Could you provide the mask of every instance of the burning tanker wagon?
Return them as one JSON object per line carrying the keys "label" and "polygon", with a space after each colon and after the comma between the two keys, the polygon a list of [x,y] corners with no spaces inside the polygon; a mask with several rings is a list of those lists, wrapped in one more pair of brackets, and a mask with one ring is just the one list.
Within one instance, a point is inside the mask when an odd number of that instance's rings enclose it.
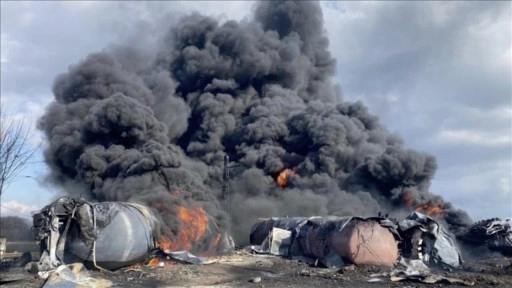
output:
{"label": "burning tanker wagon", "polygon": [[[92,268],[113,270],[137,263],[146,262],[151,254],[162,253],[176,260],[195,264],[202,264],[203,258],[194,256],[191,252],[201,255],[226,254],[232,251],[234,246],[230,236],[218,234],[207,242],[191,234],[178,237],[174,242],[160,235],[160,222],[152,210],[146,206],[134,203],[111,202],[91,203],[78,199],[63,197],[45,207],[33,216],[36,239],[40,241],[42,254],[38,267],[38,271],[49,271],[63,264],[81,262]],[[415,211],[407,218],[398,222],[382,217],[302,217],[262,219],[253,226],[250,236],[253,252],[284,256],[312,264],[330,267],[340,266],[346,263],[393,266],[400,257],[421,260],[430,266],[435,265],[445,268],[456,268],[462,264],[460,253],[453,240],[442,226],[433,219]],[[207,221],[203,229],[194,226],[196,222],[201,220],[181,211],[180,216],[195,222],[182,224],[191,226],[182,229],[192,231],[198,235],[215,235],[219,228]],[[172,249],[187,247],[191,251],[172,251]]]}
{"label": "burning tanker wagon", "polygon": [[[214,234],[219,231],[213,222],[206,222],[202,232],[194,223],[187,223],[186,220],[194,221],[207,220],[197,218],[188,214],[178,217],[188,217],[182,225],[192,225],[181,230],[193,229],[196,235],[181,235],[173,241],[161,240],[166,238],[161,236],[161,225],[154,212],[146,206],[135,203],[112,202],[90,203],[85,201],[67,197],[63,197],[45,207],[33,216],[36,239],[40,241],[42,255],[38,267],[38,271],[48,271],[65,264],[80,262],[91,268],[113,270],[137,263],[146,262],[150,256],[159,253],[177,260],[190,263],[201,263],[202,259],[186,251],[171,251],[166,249],[188,248],[191,252],[207,255],[222,253],[229,253],[233,248],[232,240],[228,235]],[[206,235],[217,235],[212,238]],[[200,238],[208,237],[209,241]]]}

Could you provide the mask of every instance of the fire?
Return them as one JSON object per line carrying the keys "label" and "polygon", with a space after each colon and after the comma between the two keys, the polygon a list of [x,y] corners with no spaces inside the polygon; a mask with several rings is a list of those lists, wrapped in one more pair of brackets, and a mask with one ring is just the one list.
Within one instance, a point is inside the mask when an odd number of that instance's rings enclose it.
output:
{"label": "fire", "polygon": [[444,216],[443,202],[428,202],[423,204],[422,204],[415,207],[415,211],[424,213],[428,215],[443,216]]}
{"label": "fire", "polygon": [[158,265],[159,261],[159,259],[155,257],[156,258],[151,258],[147,264],[147,266],[149,266],[154,267]]}
{"label": "fire", "polygon": [[219,243],[221,239],[221,234],[217,233],[213,238],[209,244],[208,246],[207,253],[210,254],[212,254],[211,253]]}
{"label": "fire", "polygon": [[158,256],[153,256],[153,258],[149,259],[145,265],[151,267],[157,267],[157,266],[161,267],[166,266],[173,265],[177,262],[175,260],[168,257]]}
{"label": "fire", "polygon": [[423,213],[428,215],[433,216],[443,217],[445,212],[444,208],[444,204],[442,200],[438,199],[433,201],[425,202],[427,203],[419,204],[413,203],[413,197],[411,193],[412,192],[407,191],[406,192],[402,194],[401,198],[403,203],[409,207],[413,208],[414,210],[415,211]]}
{"label": "fire", "polygon": [[284,169],[280,172],[279,173],[276,179],[276,181],[277,185],[281,187],[285,187],[287,183],[289,177],[295,174],[295,171],[291,169],[285,168],[287,169]]}
{"label": "fire", "polygon": [[167,235],[162,236],[157,242],[157,246],[164,250],[169,250],[173,251],[184,250],[190,251],[194,245],[205,233],[208,222],[208,218],[206,213],[202,207],[197,207],[187,208],[183,206],[179,206],[177,216],[180,221],[180,228],[178,233],[174,239],[170,239]]}

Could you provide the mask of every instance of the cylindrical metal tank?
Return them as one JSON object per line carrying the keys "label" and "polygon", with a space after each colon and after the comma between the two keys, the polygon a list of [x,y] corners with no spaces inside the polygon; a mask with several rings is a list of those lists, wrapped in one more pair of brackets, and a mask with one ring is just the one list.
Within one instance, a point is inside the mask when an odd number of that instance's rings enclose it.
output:
{"label": "cylindrical metal tank", "polygon": [[262,219],[255,224],[251,232],[251,244],[259,245],[263,242],[264,238],[269,236],[273,228],[277,228],[294,231],[293,238],[299,249],[292,249],[290,256],[302,256],[312,259],[321,259],[324,265],[337,265],[337,261],[333,255],[337,255],[347,262],[357,264],[363,264],[393,266],[398,257],[398,246],[394,236],[390,229],[382,225],[377,218],[341,217],[318,217],[302,218],[280,218]]}
{"label": "cylindrical metal tank", "polygon": [[[91,265],[94,260],[99,267],[112,270],[138,262],[147,257],[149,251],[154,248],[154,231],[157,221],[147,207],[130,203],[105,202],[101,203],[87,204],[80,207],[78,213],[78,225],[72,225],[66,240],[67,244],[65,249],[64,258],[64,263],[71,263],[75,260],[79,260]],[[91,233],[95,234],[96,241],[91,241]],[[90,229],[92,224],[97,229]],[[93,252],[93,242],[95,247]]]}
{"label": "cylindrical metal tank", "polygon": [[332,234],[331,243],[336,252],[344,258],[355,264],[367,264],[391,266],[395,263],[398,257],[398,247],[393,235],[389,230],[381,226],[378,222],[371,220],[366,220],[352,219],[343,229]]}
{"label": "cylindrical metal tank", "polygon": [[329,251],[330,239],[328,236],[327,238],[319,235],[318,231],[319,227],[308,226],[306,234],[306,237],[299,238],[299,243],[305,256],[317,258],[322,259]]}

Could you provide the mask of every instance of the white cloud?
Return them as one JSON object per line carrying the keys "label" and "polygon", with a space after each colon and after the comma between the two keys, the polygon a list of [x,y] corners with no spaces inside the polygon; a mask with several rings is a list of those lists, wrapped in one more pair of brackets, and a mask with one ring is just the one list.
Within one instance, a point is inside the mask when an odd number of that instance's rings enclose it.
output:
{"label": "white cloud", "polygon": [[494,131],[483,131],[464,129],[460,129],[456,130],[442,130],[437,133],[434,137],[434,143],[439,142],[436,144],[447,145],[466,145],[493,146],[512,145],[512,139],[510,134],[504,134],[500,135]]}
{"label": "white cloud", "polygon": [[[45,102],[39,101],[45,97],[30,97],[29,95],[3,94],[1,98],[2,112],[2,121],[7,121],[11,120],[17,122],[21,122],[26,132],[30,135],[29,142],[33,147],[37,147],[41,145],[43,135],[37,128],[37,120],[44,114],[45,108]],[[50,94],[46,98],[50,99]]]}
{"label": "white cloud", "polygon": [[[8,63],[9,61],[9,56],[22,46],[21,42],[16,41],[10,37],[7,33],[0,33],[0,46],[1,62],[4,63]],[[6,65],[2,65],[1,70],[2,68],[2,73],[5,69]]]}
{"label": "white cloud", "polygon": [[467,29],[468,36],[460,43],[462,47],[461,52],[466,61],[473,64],[481,69],[495,69],[495,67],[505,67],[510,69],[510,63],[503,61],[503,55],[510,49],[511,41],[511,37],[510,32],[506,34],[506,30],[510,31],[511,23],[510,12],[504,17],[489,17],[484,13],[475,18]]}
{"label": "white cloud", "polygon": [[499,198],[508,198],[511,202],[509,202],[512,209],[512,200],[511,201],[512,192],[512,181],[509,175],[503,175],[502,177],[498,177],[498,180],[497,187],[499,187],[498,191],[501,197]]}
{"label": "white cloud", "polygon": [[503,159],[500,161],[483,161],[470,165],[455,165],[451,167],[443,167],[431,188],[436,193],[440,193],[449,201],[469,211],[475,220],[492,217],[499,217],[504,218],[512,216],[512,189],[510,176],[512,172],[512,167],[509,159]]}
{"label": "white cloud", "polygon": [[[435,147],[440,147],[444,145],[447,148],[455,146],[464,146],[471,145],[492,151],[491,148],[502,148],[512,146],[512,107],[498,107],[490,109],[484,109],[454,104],[450,107],[444,108],[444,112],[439,114],[438,120],[439,124],[432,137],[427,137],[427,143]],[[430,118],[426,118],[426,121],[432,121],[436,112],[434,107]]]}
{"label": "white cloud", "polygon": [[439,166],[431,190],[453,202],[476,219],[487,217],[512,215],[512,192],[510,188],[512,173],[511,149],[512,145],[511,66],[512,59],[510,15],[511,3],[495,2],[450,2],[392,1],[372,2],[350,1],[340,2],[343,12],[323,3],[323,7],[332,53],[338,60],[338,78],[341,83],[345,100],[362,99],[369,107],[370,111],[380,117],[384,125],[400,134],[410,148],[422,150],[437,157]]}
{"label": "white cloud", "polygon": [[470,117],[480,119],[478,120],[487,121],[497,120],[500,121],[511,121],[512,119],[512,106],[510,107],[497,107],[493,109],[489,110],[482,110],[474,108],[469,107],[468,106],[464,112],[465,113],[470,113]]}
{"label": "white cloud", "polygon": [[42,207],[35,205],[28,205],[19,201],[15,200],[12,200],[3,202],[0,205],[0,216],[16,216],[26,218],[31,218],[31,213],[40,210]]}
{"label": "white cloud", "polygon": [[101,1],[64,1],[59,4],[67,7],[77,9],[84,9],[89,8],[93,6],[101,3]]}
{"label": "white cloud", "polygon": [[511,65],[512,67],[512,46],[510,46],[505,52],[503,55],[503,60],[504,58],[505,65]]}
{"label": "white cloud", "polygon": [[19,22],[20,26],[25,28],[34,24],[35,16],[33,12],[28,12],[23,14],[18,18],[19,20]]}
{"label": "white cloud", "polygon": [[453,14],[456,7],[455,3],[447,2],[446,2],[442,4],[444,5],[427,5],[426,9],[428,9],[430,13],[428,13],[432,16],[430,23],[435,25],[437,26],[441,26],[445,25]]}

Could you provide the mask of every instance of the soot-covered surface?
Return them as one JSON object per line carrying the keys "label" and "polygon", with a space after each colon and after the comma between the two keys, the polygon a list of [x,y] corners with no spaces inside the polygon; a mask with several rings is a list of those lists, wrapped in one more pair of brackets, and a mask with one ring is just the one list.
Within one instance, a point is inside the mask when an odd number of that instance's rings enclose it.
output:
{"label": "soot-covered surface", "polygon": [[[463,287],[459,285],[452,285],[440,283],[430,284],[411,282],[406,281],[395,283],[381,277],[385,282],[368,283],[371,274],[390,271],[392,269],[373,266],[358,266],[350,265],[334,269],[314,267],[298,262],[271,256],[257,256],[250,254],[244,250],[237,251],[234,255],[212,259],[213,263],[204,265],[187,265],[167,262],[164,267],[135,266],[107,274],[96,271],[88,271],[89,275],[94,277],[108,279],[114,283],[114,287],[338,287],[342,286],[351,287]],[[510,259],[498,257],[467,261],[462,270],[453,272],[439,271],[433,271],[441,275],[474,283],[474,287],[512,287],[512,268]],[[44,281],[20,268],[3,268],[0,281],[4,287],[23,287],[30,288],[41,287]],[[259,277],[261,281],[250,281]]]}

